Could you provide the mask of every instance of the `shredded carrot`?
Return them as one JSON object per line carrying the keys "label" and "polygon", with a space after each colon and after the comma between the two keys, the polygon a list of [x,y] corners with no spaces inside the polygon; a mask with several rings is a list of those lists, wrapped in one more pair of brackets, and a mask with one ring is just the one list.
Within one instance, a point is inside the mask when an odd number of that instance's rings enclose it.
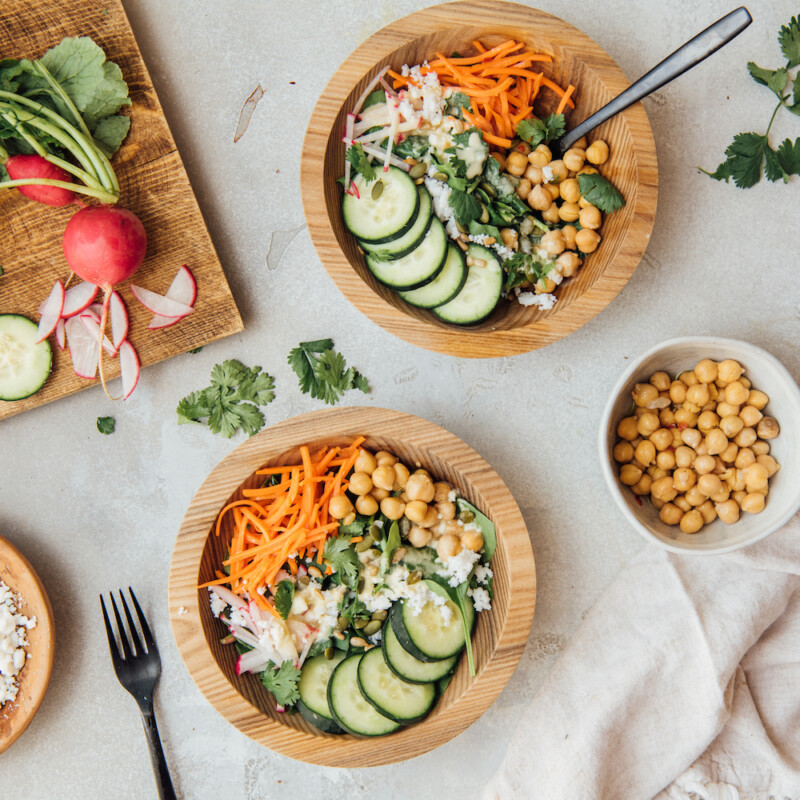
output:
{"label": "shredded carrot", "polygon": [[574,92],[575,88],[571,83],[562,97],[560,102],[557,108],[556,114],[560,114],[563,113],[565,107],[570,100],[570,95]]}

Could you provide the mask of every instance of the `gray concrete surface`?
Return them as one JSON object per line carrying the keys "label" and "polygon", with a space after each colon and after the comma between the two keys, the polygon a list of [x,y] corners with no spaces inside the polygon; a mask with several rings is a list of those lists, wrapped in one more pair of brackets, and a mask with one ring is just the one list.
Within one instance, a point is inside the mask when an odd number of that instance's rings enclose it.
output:
{"label": "gray concrete surface", "polygon": [[[344,299],[326,275],[308,238],[298,189],[301,141],[317,96],[347,54],[381,25],[427,4],[413,0],[352,0],[284,3],[273,0],[123,0],[246,323],[245,333],[148,369],[130,403],[113,405],[96,388],[0,424],[0,532],[25,551],[44,579],[55,609],[58,644],[51,688],[31,728],[0,760],[0,798],[28,800],[156,797],[138,710],[113,677],[96,596],[116,586],[134,585],[153,623],[165,666],[156,704],[166,752],[181,797],[256,800],[287,797],[456,799],[475,797],[502,758],[518,717],[589,608],[623,563],[643,545],[609,500],[596,463],[596,434],[603,402],[627,359],[667,337],[695,333],[745,338],[772,351],[800,378],[800,283],[797,278],[799,180],[744,191],[706,179],[695,166],[715,167],[735,132],[764,129],[773,107],[770,93],[749,80],[746,60],[777,67],[776,30],[798,10],[787,0],[755,0],[748,4],[756,22],[732,44],[686,76],[645,101],[657,142],[660,171],[659,207],[651,245],[631,281],[609,308],[582,329],[544,350],[508,359],[466,361],[430,353],[394,338],[367,320]],[[298,390],[285,356],[298,341],[333,335],[338,349],[371,379],[372,395],[348,394],[347,402],[392,407],[431,419],[463,438],[492,463],[517,497],[529,527],[538,570],[537,609],[528,647],[510,683],[493,707],[465,733],[433,752],[401,765],[361,770],[310,767],[271,752],[238,733],[202,698],[179,657],[167,620],[166,587],[172,543],[186,507],[209,470],[242,440],[225,441],[198,427],[176,425],[174,407],[183,394],[205,385],[212,364],[230,357],[264,365],[277,379],[277,398],[266,413],[271,423],[321,406]],[[700,3],[542,0],[540,6],[590,33],[633,79],[734,4],[718,0]],[[259,82],[266,91],[242,140],[232,143],[241,105]],[[800,134],[797,118],[784,113],[775,126],[773,142]],[[110,413],[118,419],[114,436],[98,435],[94,419]]]}

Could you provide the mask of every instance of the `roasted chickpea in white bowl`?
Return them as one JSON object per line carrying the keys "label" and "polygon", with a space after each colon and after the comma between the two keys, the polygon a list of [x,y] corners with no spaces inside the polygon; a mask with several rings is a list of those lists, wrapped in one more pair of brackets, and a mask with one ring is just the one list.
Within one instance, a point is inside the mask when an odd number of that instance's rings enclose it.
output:
{"label": "roasted chickpea in white bowl", "polygon": [[660,343],[632,363],[618,381],[605,408],[598,437],[602,471],[615,502],[632,525],[649,540],[677,553],[708,554],[730,552],[759,540],[785,525],[800,508],[800,389],[783,365],[765,350],[745,342],[715,337],[684,337]]}

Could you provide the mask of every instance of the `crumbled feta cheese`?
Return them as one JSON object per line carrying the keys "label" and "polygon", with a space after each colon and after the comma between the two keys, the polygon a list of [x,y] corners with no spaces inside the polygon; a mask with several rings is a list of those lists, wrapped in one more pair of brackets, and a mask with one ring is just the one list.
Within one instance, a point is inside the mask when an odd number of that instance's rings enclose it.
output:
{"label": "crumbled feta cheese", "polygon": [[535,295],[533,292],[522,292],[517,295],[517,299],[520,304],[524,306],[536,306],[545,310],[551,309],[555,305],[557,298],[552,293]]}
{"label": "crumbled feta cheese", "polygon": [[456,500],[458,495],[455,489],[451,489],[448,494],[447,500],[454,503]]}
{"label": "crumbled feta cheese", "polygon": [[487,584],[489,579],[493,577],[493,571],[489,565],[479,564],[476,565],[474,573],[478,583],[483,585]]}
{"label": "crumbled feta cheese", "polygon": [[178,615],[180,616],[184,616],[188,614],[188,609],[184,606],[181,605],[178,610]]}
{"label": "crumbled feta cheese", "polygon": [[548,165],[542,167],[543,183],[547,183],[552,182],[554,175],[552,167]]}
{"label": "crumbled feta cheese", "polygon": [[36,626],[36,618],[23,615],[18,610],[20,599],[4,582],[0,581],[0,706],[15,699],[18,693],[18,675],[29,656],[23,648],[28,644],[26,632]]}
{"label": "crumbled feta cheese", "polygon": [[443,561],[437,557],[436,561],[443,564],[443,569],[437,571],[437,574],[448,579],[449,584],[454,587],[459,585],[468,579],[473,566],[479,558],[479,554],[464,547],[459,553]]}
{"label": "crumbled feta cheese", "polygon": [[407,101],[415,115],[406,117],[407,119],[422,118],[428,121],[433,125],[437,125],[441,122],[446,105],[444,95],[437,73],[433,70],[424,75],[421,70],[429,65],[424,61],[423,64],[410,67],[406,64],[401,68],[401,74],[412,79],[409,83],[408,89],[403,92],[401,96],[403,100]]}
{"label": "crumbled feta cheese", "polygon": [[473,590],[468,590],[467,594],[472,598],[475,612],[480,612],[486,610],[491,610],[491,601],[487,590],[483,588],[477,588]]}
{"label": "crumbled feta cheese", "polygon": [[212,613],[215,617],[219,617],[222,612],[227,608],[227,604],[213,589],[209,588],[209,596],[210,606]]}

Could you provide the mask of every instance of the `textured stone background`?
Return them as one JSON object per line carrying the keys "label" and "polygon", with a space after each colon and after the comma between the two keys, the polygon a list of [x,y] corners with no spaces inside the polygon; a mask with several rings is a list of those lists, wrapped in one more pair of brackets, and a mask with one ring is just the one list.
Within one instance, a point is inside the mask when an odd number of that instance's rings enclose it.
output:
{"label": "textured stone background", "polygon": [[[6,799],[155,797],[148,756],[135,705],[113,677],[96,596],[116,586],[133,584],[153,623],[165,667],[156,702],[167,756],[182,797],[251,800],[303,795],[336,798],[472,798],[499,764],[519,715],[590,606],[641,542],[610,502],[596,464],[596,435],[603,402],[628,359],[669,336],[713,333],[749,340],[773,352],[800,378],[800,285],[796,277],[800,180],[743,191],[706,179],[694,166],[715,167],[735,132],[764,129],[773,107],[770,93],[749,80],[746,60],[778,67],[777,29],[798,10],[787,0],[754,0],[748,5],[756,21],[736,41],[686,76],[645,101],[658,147],[660,186],[658,214],[651,244],[633,279],[609,308],[582,329],[544,350],[508,359],[464,361],[423,351],[392,337],[362,316],[340,295],[319,263],[305,228],[298,181],[302,138],[317,96],[346,55],[377,28],[426,4],[415,0],[276,1],[272,0],[125,0],[125,5],[245,320],[246,333],[148,369],[132,401],[113,408],[97,388],[6,421],[0,426],[0,531],[25,551],[46,584],[55,609],[58,643],[52,684],[40,712],[22,739],[0,758],[0,797]],[[363,771],[307,766],[263,749],[229,726],[203,699],[180,660],[166,617],[166,587],[171,547],[185,508],[209,470],[237,444],[175,422],[174,406],[187,391],[205,385],[211,365],[228,357],[263,365],[277,378],[278,396],[267,412],[269,423],[320,407],[299,392],[284,357],[299,340],[331,336],[350,362],[367,373],[374,390],[368,398],[353,392],[346,401],[394,408],[430,418],[463,438],[491,462],[508,484],[526,515],[536,559],[539,591],[532,635],[519,667],[495,705],[465,733],[432,753],[403,764]],[[647,2],[542,0],[539,5],[590,33],[634,79],[700,29],[732,9],[729,2]],[[259,83],[266,91],[242,140],[232,143],[241,104]],[[95,418],[106,413],[117,416],[117,433],[106,438],[95,431]],[[773,137],[798,136],[798,120],[783,113]]]}

